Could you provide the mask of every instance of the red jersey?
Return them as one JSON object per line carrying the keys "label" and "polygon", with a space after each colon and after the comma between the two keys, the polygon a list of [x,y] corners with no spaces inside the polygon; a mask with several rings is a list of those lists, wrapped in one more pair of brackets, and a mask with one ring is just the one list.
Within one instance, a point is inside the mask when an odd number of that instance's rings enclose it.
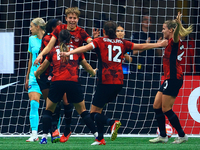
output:
{"label": "red jersey", "polygon": [[183,75],[181,66],[180,65],[181,59],[182,61],[182,55],[183,57],[184,51],[183,46],[180,41],[178,43],[174,43],[173,40],[173,38],[172,38],[168,40],[168,44],[165,50],[163,58],[163,67],[165,80],[168,79],[183,79]]}
{"label": "red jersey", "polygon": [[[70,55],[69,60],[69,62],[62,62],[62,57],[61,59],[58,55],[60,52],[60,46],[56,46],[50,51],[46,58],[49,62],[51,62],[53,67],[53,71],[52,72],[53,76],[51,80],[52,81],[71,81],[78,82],[78,77],[79,79],[78,72],[79,62],[83,60],[85,58],[83,53],[79,54]],[[69,47],[70,51],[76,48],[75,46],[69,45]]]}
{"label": "red jersey", "polygon": [[[91,38],[84,29],[81,28],[77,26],[75,30],[74,31],[70,31],[71,37],[73,44],[74,45],[78,47],[82,46],[84,41],[87,42],[87,39],[90,38]],[[51,34],[53,36],[58,40],[59,33],[62,31],[60,30],[67,29],[67,24],[60,24],[62,25],[58,25]]]}
{"label": "red jersey", "polygon": [[191,72],[195,73],[196,71],[195,67],[194,63],[195,65],[195,59],[194,61],[195,55],[195,43],[192,38],[191,40],[190,38],[190,41],[182,41],[183,46],[184,44],[184,48],[185,54],[184,52],[183,58],[181,62],[181,66],[183,71],[183,73],[193,73]]}
{"label": "red jersey", "polygon": [[117,38],[115,39],[110,39],[107,37],[98,37],[100,38],[95,38],[91,43],[97,55],[98,59],[98,68],[99,72],[98,77],[100,85],[101,84],[123,84],[123,77],[124,79],[122,68],[122,63],[124,56],[125,53],[132,50],[133,49],[134,43],[131,42],[126,40]]}
{"label": "red jersey", "polygon": [[[42,42],[41,49],[40,48],[41,52],[48,44],[52,36],[51,35],[47,35],[42,38]],[[48,67],[41,75],[41,76],[45,75],[48,76],[50,72],[50,67]],[[46,56],[45,54],[43,57],[43,62],[45,60]]]}

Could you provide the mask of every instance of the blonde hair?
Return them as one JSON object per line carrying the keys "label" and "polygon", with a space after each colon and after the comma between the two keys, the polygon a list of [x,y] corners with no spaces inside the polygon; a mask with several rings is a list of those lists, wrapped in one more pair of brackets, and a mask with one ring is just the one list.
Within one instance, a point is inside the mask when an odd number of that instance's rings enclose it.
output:
{"label": "blonde hair", "polygon": [[66,18],[68,14],[73,14],[74,12],[77,16],[78,18],[80,16],[80,12],[78,8],[79,7],[69,7],[71,8],[67,8],[65,11]]}
{"label": "blonde hair", "polygon": [[45,30],[46,26],[46,25],[45,21],[41,18],[38,17],[38,18],[33,19],[32,22],[34,25],[39,26],[41,26],[39,27],[43,30]]}
{"label": "blonde hair", "polygon": [[[182,24],[180,24],[179,36],[180,35],[182,37],[184,37],[190,34],[193,30],[193,28],[191,24],[188,28],[184,28]],[[174,20],[167,20],[167,22],[166,20],[164,24],[166,24],[168,29],[173,29],[174,31],[177,25],[176,21]]]}

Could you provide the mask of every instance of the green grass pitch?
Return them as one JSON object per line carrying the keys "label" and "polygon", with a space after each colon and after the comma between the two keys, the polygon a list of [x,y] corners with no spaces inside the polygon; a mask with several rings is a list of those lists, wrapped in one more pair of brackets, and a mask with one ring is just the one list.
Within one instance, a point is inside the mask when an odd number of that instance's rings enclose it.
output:
{"label": "green grass pitch", "polygon": [[110,138],[105,138],[106,142],[106,145],[101,145],[93,146],[89,145],[93,142],[94,142],[94,138],[88,137],[90,138],[82,137],[70,137],[68,141],[65,143],[56,143],[52,144],[50,140],[50,138],[48,138],[48,144],[42,145],[37,142],[30,143],[25,141],[28,138],[22,137],[23,138],[18,137],[12,138],[13,137],[5,138],[1,137],[0,140],[0,149],[3,150],[7,150],[5,149],[12,150],[33,150],[31,149],[40,150],[59,150],[63,149],[68,150],[116,150],[200,150],[200,138],[189,138],[189,141],[185,143],[179,144],[174,144],[170,143],[174,140],[174,138],[170,138],[167,144],[160,143],[154,144],[149,143],[148,140],[151,138],[146,138],[140,137],[142,138],[130,137],[126,138],[122,137],[118,137],[115,141],[111,141]]}

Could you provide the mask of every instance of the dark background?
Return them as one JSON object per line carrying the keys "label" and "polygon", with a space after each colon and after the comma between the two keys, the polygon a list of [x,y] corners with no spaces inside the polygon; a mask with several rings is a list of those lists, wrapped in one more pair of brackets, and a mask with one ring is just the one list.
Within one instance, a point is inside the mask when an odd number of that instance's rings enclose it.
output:
{"label": "dark background", "polygon": [[[0,74],[0,84],[2,85],[18,81],[20,82],[15,85],[11,86],[0,91],[0,134],[28,134],[30,130],[29,119],[29,100],[27,91],[24,88],[25,79],[28,63],[28,39],[30,35],[29,27],[31,20],[37,17],[41,17],[46,21],[52,18],[57,18],[66,23],[64,17],[64,10],[69,7],[74,6],[79,7],[81,14],[78,25],[84,28],[92,37],[92,29],[93,27],[102,29],[104,21],[113,20],[123,25],[126,31],[125,39],[129,40],[131,36],[132,32],[139,31],[141,27],[140,20],[141,22],[142,15],[148,13],[152,18],[152,26],[150,30],[157,33],[158,37],[162,36],[162,25],[165,20],[175,18],[178,10],[182,11],[184,16],[183,19],[187,24],[194,24],[194,30],[191,36],[195,39],[196,45],[196,68],[198,75],[200,72],[199,50],[200,46],[199,38],[200,34],[198,34],[200,29],[199,22],[199,12],[200,12],[198,0],[186,1],[184,5],[185,9],[181,9],[183,5],[180,1],[172,0],[168,1],[162,0],[94,0],[59,0],[58,2],[54,0],[2,0],[0,7],[0,31],[5,32],[14,31],[15,35],[14,74]],[[105,107],[105,113],[108,117],[121,120],[122,126],[119,130],[120,133],[129,134],[152,134],[156,133],[156,123],[154,119],[154,114],[152,106],[154,99],[154,97],[160,85],[160,78],[162,72],[149,73],[133,73],[125,76],[123,89],[117,98],[116,102],[111,103]],[[86,104],[86,108],[89,109],[96,85],[96,78],[89,78],[88,74],[81,69],[80,73]],[[72,129],[73,133],[88,133],[89,131],[84,125],[78,114],[74,110],[72,122]],[[93,67],[97,67],[96,56],[93,52],[85,54],[87,60]],[[41,115],[45,106],[44,101],[41,97],[40,106],[40,113]],[[110,133],[109,128],[105,128],[106,133]],[[40,121],[39,132],[41,132],[41,123]],[[63,126],[61,126],[61,133],[63,130]]]}

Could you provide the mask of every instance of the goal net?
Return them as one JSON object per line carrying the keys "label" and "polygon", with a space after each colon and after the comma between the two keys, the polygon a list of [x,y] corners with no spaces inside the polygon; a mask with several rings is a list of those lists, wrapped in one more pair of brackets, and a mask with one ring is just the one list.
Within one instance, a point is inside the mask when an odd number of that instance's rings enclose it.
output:
{"label": "goal net", "polygon": [[[124,27],[125,33],[125,39],[138,43],[146,42],[147,37],[152,37],[149,42],[156,42],[162,35],[162,26],[165,20],[171,19],[175,19],[178,11],[184,13],[182,18],[185,28],[189,25],[193,24],[194,30],[190,36],[185,38],[185,52],[182,58],[183,59],[184,83],[174,104],[173,109],[180,119],[181,124],[185,132],[191,135],[200,133],[200,106],[199,102],[200,90],[200,79],[199,75],[200,71],[199,50],[199,28],[200,5],[198,0],[103,0],[42,0],[17,0],[17,2],[13,0],[4,0],[0,2],[0,34],[10,33],[14,33],[14,37],[9,39],[7,43],[2,48],[0,56],[0,135],[30,135],[29,113],[30,109],[28,94],[24,87],[28,63],[29,55],[27,51],[28,47],[28,39],[30,35],[29,26],[32,19],[37,17],[41,17],[46,21],[52,18],[56,18],[61,20],[66,24],[64,10],[69,7],[78,7],[81,12],[78,25],[86,30],[87,33],[92,36],[92,28],[99,28],[103,37],[102,30],[105,21],[112,20]],[[102,112],[110,118],[119,120],[123,123],[118,133],[126,136],[135,135],[151,135],[156,134],[157,125],[153,108],[153,104],[156,93],[160,86],[163,73],[162,70],[162,59],[163,49],[153,49],[139,54],[129,53],[133,59],[133,63],[124,62],[124,65],[128,66],[128,74],[124,74],[124,85],[122,90],[114,101],[106,106]],[[82,69],[80,69],[80,75],[86,106],[89,111],[97,83],[96,77],[91,77]],[[71,127],[73,135],[81,134],[84,135],[90,134],[89,130],[84,124],[77,112],[73,109],[73,115]],[[87,52],[85,55],[87,61],[91,64],[94,69],[98,64],[95,52]],[[12,67],[8,66],[8,62],[12,62],[10,52],[7,50],[14,47],[14,70],[8,73],[1,69],[2,66],[7,69]],[[40,116],[39,131],[41,134],[42,130],[41,116],[45,108],[45,103],[43,98],[41,98],[39,112]],[[145,38],[141,36],[140,31],[141,33],[145,24],[147,31]],[[64,132],[64,121],[62,116],[60,132]],[[110,127],[105,126],[105,134],[110,134]],[[14,46],[10,43],[14,38]]]}

